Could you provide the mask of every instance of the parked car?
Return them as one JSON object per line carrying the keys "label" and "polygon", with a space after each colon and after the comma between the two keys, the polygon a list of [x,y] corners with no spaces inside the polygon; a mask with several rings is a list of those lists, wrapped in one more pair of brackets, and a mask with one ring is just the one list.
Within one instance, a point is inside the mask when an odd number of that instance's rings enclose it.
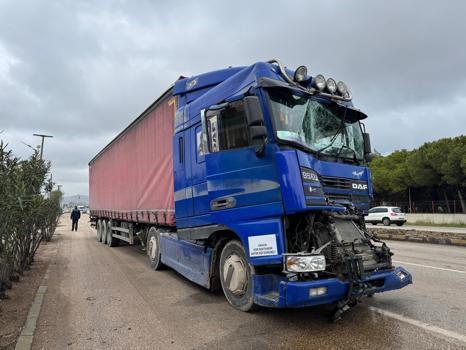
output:
{"label": "parked car", "polygon": [[89,212],[89,207],[87,206],[79,205],[78,208],[79,211],[80,209],[80,212],[84,214],[88,214]]}
{"label": "parked car", "polygon": [[367,216],[365,218],[365,223],[371,223],[376,226],[378,223],[382,223],[383,225],[388,226],[393,223],[401,227],[406,221],[406,215],[402,212],[400,208],[394,207],[378,206],[380,207],[375,207],[370,209]]}

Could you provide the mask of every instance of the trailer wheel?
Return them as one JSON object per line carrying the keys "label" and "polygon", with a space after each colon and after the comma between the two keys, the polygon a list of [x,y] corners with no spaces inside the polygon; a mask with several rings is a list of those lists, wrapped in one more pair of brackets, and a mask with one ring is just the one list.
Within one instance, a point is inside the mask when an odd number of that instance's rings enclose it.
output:
{"label": "trailer wheel", "polygon": [[219,269],[221,285],[225,296],[229,303],[235,308],[242,311],[251,311],[256,308],[253,298],[253,269],[247,260],[245,250],[241,243],[235,239],[226,244],[222,251],[220,259]]}
{"label": "trailer wheel", "polygon": [[107,230],[108,221],[106,220],[102,220],[101,242],[104,244],[106,244]]}
{"label": "trailer wheel", "polygon": [[100,218],[97,222],[97,239],[100,243],[101,240],[102,230],[102,221]]}
{"label": "trailer wheel", "polygon": [[110,221],[108,221],[107,226],[106,237],[107,245],[110,247],[114,247],[118,245],[118,239],[114,238],[112,235],[112,231],[111,226],[112,228],[112,222]]}
{"label": "trailer wheel", "polygon": [[166,266],[161,262],[160,239],[160,233],[155,227],[151,227],[148,233],[147,238],[147,253],[149,260],[150,266],[155,270],[161,270]]}

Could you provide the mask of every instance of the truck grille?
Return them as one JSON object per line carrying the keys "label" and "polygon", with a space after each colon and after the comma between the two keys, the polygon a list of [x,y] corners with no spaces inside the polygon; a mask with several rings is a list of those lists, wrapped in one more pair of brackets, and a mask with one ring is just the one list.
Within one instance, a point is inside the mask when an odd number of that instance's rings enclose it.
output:
{"label": "truck grille", "polygon": [[322,184],[324,187],[328,187],[340,189],[351,190],[351,181],[352,180],[343,178],[333,177],[322,176],[321,179]]}
{"label": "truck grille", "polygon": [[351,201],[351,197],[350,195],[340,194],[329,194],[325,196],[331,201],[342,200],[346,200]]}

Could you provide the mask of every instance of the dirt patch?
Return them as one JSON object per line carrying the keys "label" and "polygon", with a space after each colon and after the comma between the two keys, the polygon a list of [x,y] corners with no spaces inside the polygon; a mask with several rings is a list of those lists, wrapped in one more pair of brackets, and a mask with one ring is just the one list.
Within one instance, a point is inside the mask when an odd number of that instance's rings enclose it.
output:
{"label": "dirt patch", "polygon": [[30,267],[30,270],[24,272],[19,281],[14,283],[12,289],[7,291],[8,299],[4,300],[0,300],[0,350],[7,350],[14,349],[18,337],[26,320],[28,313],[36,292],[41,283],[51,259],[56,253],[56,243],[57,237],[55,237],[49,242],[42,242],[36,254],[34,262]]}
{"label": "dirt patch", "polygon": [[448,244],[453,245],[466,246],[466,239],[465,235],[460,233],[444,232],[437,232],[417,230],[388,229],[380,228],[369,228],[369,231],[373,234],[382,239],[396,240],[400,240],[418,242],[432,243],[437,244]]}

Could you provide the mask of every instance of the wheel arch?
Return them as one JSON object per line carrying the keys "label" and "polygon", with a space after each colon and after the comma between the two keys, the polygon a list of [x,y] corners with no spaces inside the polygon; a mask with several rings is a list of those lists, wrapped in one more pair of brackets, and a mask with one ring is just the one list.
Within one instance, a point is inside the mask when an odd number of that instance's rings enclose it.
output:
{"label": "wheel arch", "polygon": [[208,240],[208,244],[212,249],[212,255],[210,267],[210,277],[209,288],[211,291],[215,291],[221,289],[219,269],[220,259],[221,253],[224,247],[229,241],[234,240],[238,240],[245,247],[244,243],[236,232],[229,228],[225,228],[214,232],[209,236]]}

